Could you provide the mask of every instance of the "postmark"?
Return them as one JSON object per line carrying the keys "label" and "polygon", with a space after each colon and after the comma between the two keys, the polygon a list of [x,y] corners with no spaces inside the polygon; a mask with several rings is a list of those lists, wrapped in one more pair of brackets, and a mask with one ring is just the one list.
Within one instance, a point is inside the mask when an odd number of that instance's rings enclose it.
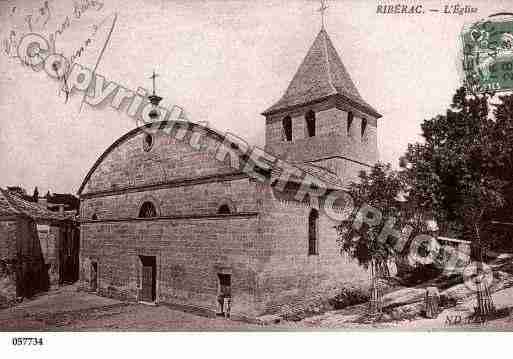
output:
{"label": "postmark", "polygon": [[511,91],[513,88],[513,14],[509,13],[502,13],[493,15],[487,18],[463,27],[461,38],[463,53],[462,63],[464,78],[464,85],[468,88],[477,93]]}

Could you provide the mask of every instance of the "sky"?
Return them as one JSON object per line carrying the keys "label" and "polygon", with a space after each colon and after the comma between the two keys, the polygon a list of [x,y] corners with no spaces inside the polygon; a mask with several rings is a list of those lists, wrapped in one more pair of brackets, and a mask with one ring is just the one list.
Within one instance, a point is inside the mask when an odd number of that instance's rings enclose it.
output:
{"label": "sky", "polygon": [[[176,104],[184,108],[188,119],[194,122],[206,121],[214,128],[236,134],[252,144],[263,145],[265,118],[259,114],[277,101],[282,95],[321,27],[320,1],[241,1],[103,0],[47,1],[51,17],[39,17],[44,1],[0,1],[1,44],[0,63],[0,187],[22,185],[31,193],[35,185],[41,192],[75,193],[94,162],[115,140],[137,125],[123,110],[85,105],[81,108],[82,93],[76,91],[67,102],[58,82],[43,72],[35,72],[4,52],[4,42],[13,30],[17,36],[28,32],[27,15],[32,15],[32,31],[47,38],[59,28],[68,15],[72,21],[56,40],[56,50],[69,58],[92,34],[94,25],[98,25],[98,31],[77,61],[83,66],[94,67],[115,13],[117,19],[111,38],[96,71],[107,79],[135,91],[139,86],[151,90],[150,74],[157,71],[157,93],[163,97],[162,105],[169,108]],[[420,140],[420,125],[424,120],[445,112],[455,90],[461,83],[459,35],[463,26],[498,12],[512,10],[510,1],[465,1],[477,9],[477,13],[461,15],[427,11],[431,8],[443,10],[444,1],[418,1],[427,12],[421,15],[401,14],[376,14],[377,2],[332,0],[326,13],[325,28],[363,98],[384,116],[378,121],[378,146],[381,160],[396,165],[409,144]],[[73,3],[90,4],[79,18],[73,16]]]}

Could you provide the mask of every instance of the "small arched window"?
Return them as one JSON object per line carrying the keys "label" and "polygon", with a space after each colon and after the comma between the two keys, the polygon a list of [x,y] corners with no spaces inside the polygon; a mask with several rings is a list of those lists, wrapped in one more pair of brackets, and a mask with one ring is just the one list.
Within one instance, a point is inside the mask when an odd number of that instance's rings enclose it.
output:
{"label": "small arched window", "polygon": [[314,137],[316,134],[316,122],[315,113],[311,110],[307,112],[305,116],[307,132],[307,137]]}
{"label": "small arched window", "polygon": [[157,216],[157,212],[155,207],[153,203],[149,202],[144,202],[141,207],[139,213],[139,218],[148,218],[155,217]]}
{"label": "small arched window", "polygon": [[365,137],[366,133],[367,125],[367,121],[366,119],[362,119],[361,128],[361,135],[362,139]]}
{"label": "small arched window", "polygon": [[318,255],[318,222],[319,214],[316,209],[311,209],[308,220],[308,255]]}
{"label": "small arched window", "polygon": [[92,216],[92,220],[98,220],[98,217],[96,213],[95,212]]}
{"label": "small arched window", "polygon": [[292,141],[292,121],[290,116],[286,116],[282,121],[283,132],[284,140],[289,142]]}
{"label": "small arched window", "polygon": [[218,214],[230,214],[231,212],[231,210],[228,204],[223,204],[219,207],[218,212]]}
{"label": "small arched window", "polygon": [[150,151],[153,146],[154,142],[153,136],[151,134],[147,133],[148,134],[145,134],[143,141],[143,148],[146,152]]}
{"label": "small arched window", "polygon": [[347,133],[349,136],[351,132],[351,128],[353,123],[353,112],[349,111],[348,113],[347,120]]}

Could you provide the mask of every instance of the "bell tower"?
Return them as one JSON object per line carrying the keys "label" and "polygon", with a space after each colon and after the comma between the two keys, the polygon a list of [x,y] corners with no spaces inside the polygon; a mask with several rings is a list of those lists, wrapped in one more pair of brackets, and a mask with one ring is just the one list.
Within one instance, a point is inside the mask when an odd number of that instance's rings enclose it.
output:
{"label": "bell tower", "polygon": [[321,167],[336,174],[345,183],[356,179],[360,171],[368,169],[378,160],[377,141],[377,120],[382,117],[373,107],[363,100],[340,58],[323,26],[314,41],[281,99],[262,113],[266,119],[266,151],[292,163],[305,163]]}

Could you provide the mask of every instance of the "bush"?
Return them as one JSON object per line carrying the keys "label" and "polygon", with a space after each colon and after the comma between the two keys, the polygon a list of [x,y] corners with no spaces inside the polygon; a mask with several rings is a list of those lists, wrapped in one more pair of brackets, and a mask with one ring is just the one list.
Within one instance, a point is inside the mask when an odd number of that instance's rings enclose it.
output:
{"label": "bush", "polygon": [[313,298],[306,302],[291,306],[280,315],[284,320],[291,321],[299,321],[309,317],[325,313],[326,312],[334,310],[342,309],[346,307],[363,303],[368,301],[370,296],[368,289],[364,289],[356,287],[347,287],[337,291],[335,296],[326,298],[324,297]]}
{"label": "bush", "polygon": [[406,272],[401,273],[401,278],[402,284],[408,286],[412,286],[420,284],[436,278],[443,272],[438,268],[433,265],[421,265],[416,267],[415,267]]}
{"label": "bush", "polygon": [[324,313],[333,309],[331,305],[327,301],[319,300],[315,300],[305,304],[301,306],[296,307],[290,312],[282,314],[282,318],[288,321],[300,321],[306,318]]}
{"label": "bush", "polygon": [[365,290],[361,288],[353,288],[349,287],[343,289],[334,297],[329,300],[329,304],[336,310],[345,308],[346,307],[363,303],[368,301],[370,297],[369,289]]}

